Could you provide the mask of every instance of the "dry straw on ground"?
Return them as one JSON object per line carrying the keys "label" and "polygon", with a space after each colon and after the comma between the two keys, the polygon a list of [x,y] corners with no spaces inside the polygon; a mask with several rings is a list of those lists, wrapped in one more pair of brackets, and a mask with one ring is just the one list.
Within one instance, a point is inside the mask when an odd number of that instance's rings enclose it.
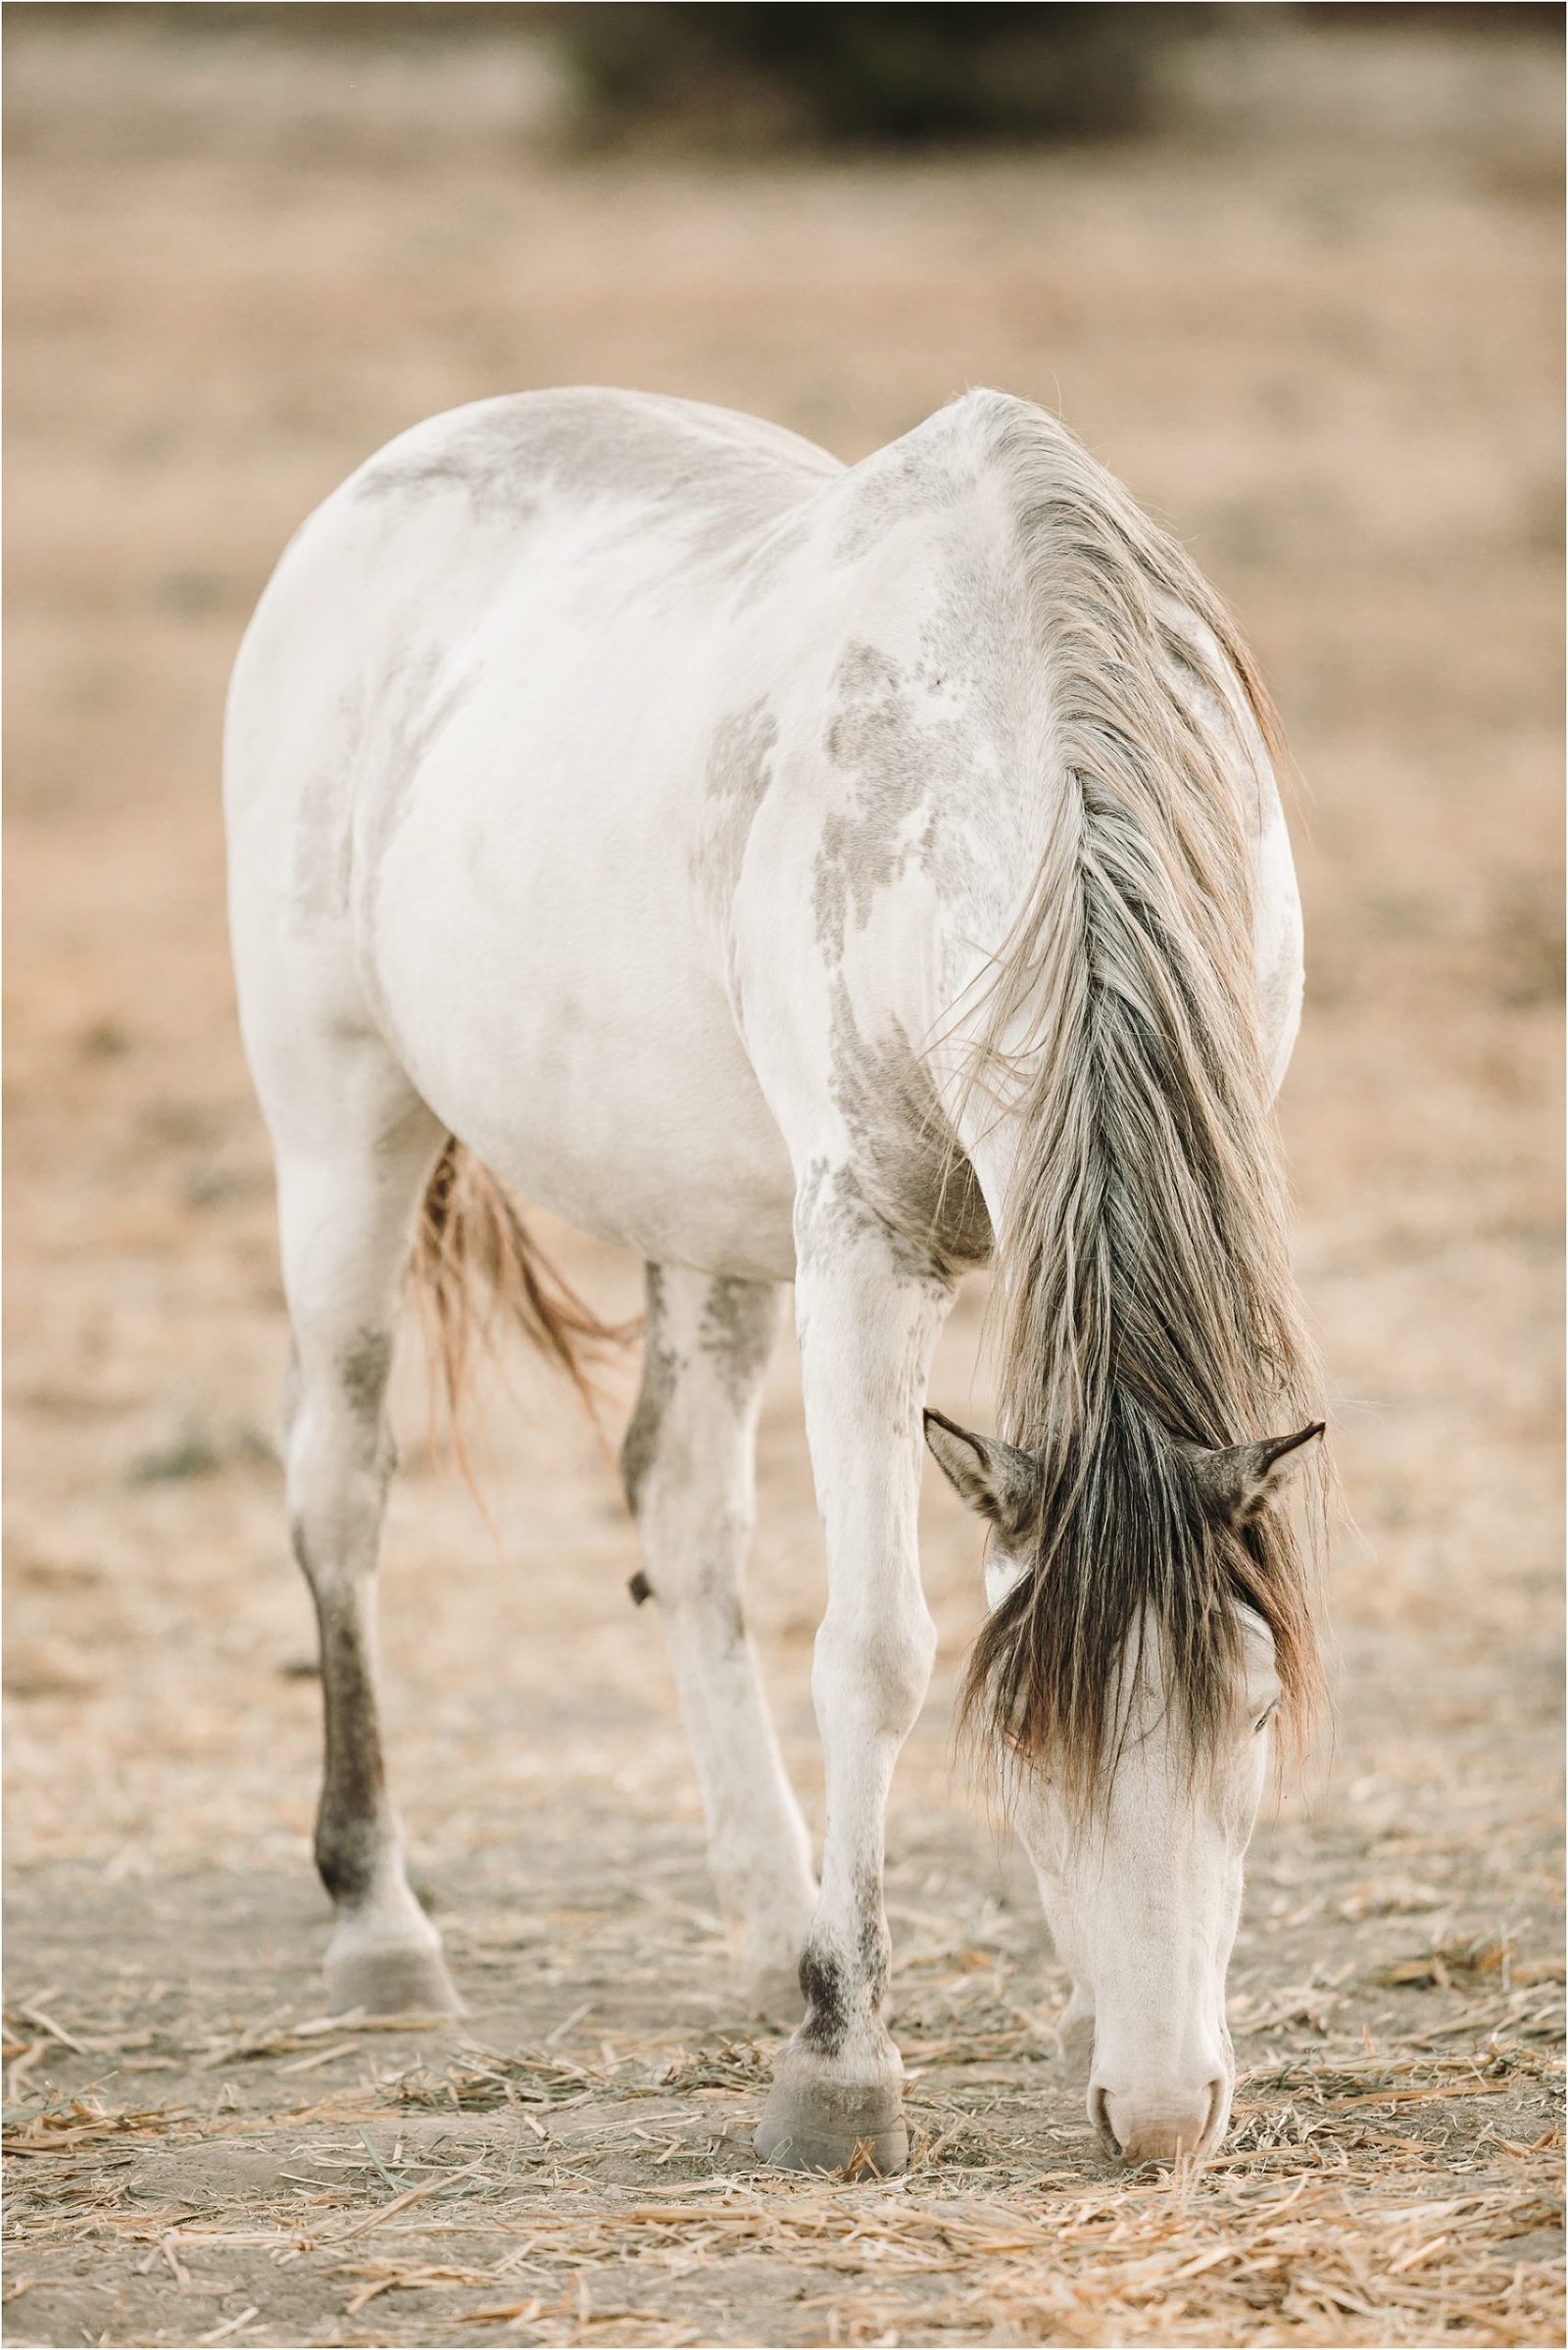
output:
{"label": "dry straw on ground", "polygon": [[[10,2014],[7,2153],[15,2160],[9,2295],[21,2299],[67,2247],[99,2246],[165,2288],[164,2340],[305,2339],[274,2313],[308,2286],[323,2341],[371,2342],[395,2310],[399,2339],[646,2342],[745,2341],[747,2296],[765,2275],[799,2340],[1396,2343],[1553,2341],[1559,2289],[1539,2249],[1556,2226],[1562,2138],[1554,2124],[1559,1969],[1521,1969],[1495,1944],[1427,1951],[1382,1968],[1385,1980],[1447,1992],[1450,2017],[1373,2043],[1316,2026],[1310,2046],[1284,2052],[1278,2033],[1336,1997],[1319,1984],[1243,2026],[1237,2128],[1207,2169],[1123,2179],[1097,2160],[1080,2126],[1038,2132],[1038,2081],[1062,2115],[1039,2016],[976,1987],[973,1971],[931,1972],[903,2023],[915,2126],[910,2172],[897,2181],[790,2179],[756,2168],[748,2143],[768,2077],[769,2047],[750,2037],[600,2034],[574,2010],[542,2045],[491,2045],[437,2021],[270,2014],[205,2040],[73,2028],[32,2000]],[[115,2095],[124,2076],[168,2065],[187,2086],[182,2102],[151,2107]],[[96,2068],[101,2085],[60,2094],[30,2088],[42,2050]],[[700,2272],[706,2300],[732,2313],[717,2329],[691,2324],[681,2284]],[[197,2296],[219,2277],[216,2325],[195,2332]],[[325,2068],[351,2077],[313,2099],[306,2081]]]}
{"label": "dry straw on ground", "polygon": [[[137,12],[7,11],[7,2339],[158,2344],[1559,2342],[1560,74],[1519,36],[1295,21],[1259,82],[1211,135],[1157,145],[884,163],[561,166],[533,145],[525,62],[486,47],[371,60],[214,35],[149,39]],[[749,2151],[772,2047],[737,2009],[656,1611],[628,1603],[630,1531],[595,1439],[564,1400],[518,1371],[520,1404],[474,1444],[496,1539],[428,1461],[419,1380],[402,1366],[397,1485],[382,1591],[391,1752],[412,1844],[470,2010],[460,2028],[375,2029],[318,2014],[324,1908],[307,1857],[319,1742],[309,1604],[287,1555],[270,1432],[285,1349],[265,1143],[238,1055],[221,920],[218,712],[232,649],[268,568],[307,509],[370,449],[418,416],[509,386],[590,380],[643,384],[775,416],[854,458],[989,380],[1054,404],[1139,495],[1171,519],[1246,622],[1311,794],[1296,824],[1310,940],[1303,1039],[1284,1097],[1299,1254],[1335,1386],[1334,1444],[1353,1513],[1331,1581],[1339,1726],[1324,1765],[1254,1845],[1230,2020],[1243,2075],[1237,2128],[1197,2179],[1116,2177],[1051,2051],[1064,1985],[1037,1898],[951,1761],[951,1699],[980,1603],[973,1524],[932,1476],[921,1550],[941,1649],[932,1699],[901,1765],[890,1817],[889,1913],[917,2161],[906,2179],[822,2184],[759,2172]],[[781,1346],[762,1424],[750,1602],[792,1768],[819,1821],[819,1761],[808,1700],[810,1637],[822,1602],[796,1366]],[[934,1401],[968,1424],[992,1424],[974,1366],[981,1295],[966,1294],[937,1367]],[[612,1315],[635,1311],[636,1268],[550,1233],[577,1284]]]}

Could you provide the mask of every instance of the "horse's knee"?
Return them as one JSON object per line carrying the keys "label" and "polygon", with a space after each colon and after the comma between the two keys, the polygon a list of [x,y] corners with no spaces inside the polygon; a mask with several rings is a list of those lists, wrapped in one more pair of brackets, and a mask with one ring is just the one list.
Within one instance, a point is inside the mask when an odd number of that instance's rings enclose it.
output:
{"label": "horse's knee", "polygon": [[937,1647],[936,1625],[919,1592],[876,1613],[837,1614],[831,1605],[819,1629],[813,1657],[812,1691],[819,1717],[831,1718],[847,1707],[858,1718],[859,1729],[901,1741],[912,1725],[928,1689]]}
{"label": "horse's knee", "polygon": [[289,1480],[289,1536],[294,1557],[318,1600],[325,1601],[336,1591],[354,1586],[374,1570],[384,1510],[386,1474],[383,1467],[332,1462],[325,1465],[313,1464]]}

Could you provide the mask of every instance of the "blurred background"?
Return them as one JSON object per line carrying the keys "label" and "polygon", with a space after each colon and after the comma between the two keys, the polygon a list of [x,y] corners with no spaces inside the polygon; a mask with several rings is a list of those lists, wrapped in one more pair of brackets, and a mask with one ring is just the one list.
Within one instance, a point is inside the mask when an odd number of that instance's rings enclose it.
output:
{"label": "blurred background", "polygon": [[[174,1981],[222,1871],[232,1968],[282,1967],[302,1999],[320,1934],[305,1858],[318,1738],[307,1600],[286,1555],[271,1427],[285,1350],[266,1148],[238,1049],[222,918],[218,746],[224,679],[247,615],[283,543],[314,504],[386,437],[450,404],[545,383],[615,382],[761,412],[856,461],[975,382],[1053,408],[1184,540],[1238,612],[1280,704],[1300,775],[1292,811],[1309,925],[1307,1020],[1284,1100],[1305,1286],[1329,1359],[1348,1510],[1334,1574],[1341,1723],[1310,1810],[1295,1795],[1262,1848],[1241,1988],[1307,1969],[1310,1936],[1551,1935],[1558,1805],[1562,473],[1561,10],[1503,6],[31,6],[5,10],[8,1582],[9,1858],[25,1965],[86,1982],[105,1951]],[[624,1599],[633,1545],[602,1445],[539,1373],[518,1364],[480,1447],[496,1541],[429,1452],[416,1351],[398,1371],[404,1453],[384,1574],[392,1749],[416,1848],[436,1872],[464,1966],[510,1947],[497,1920],[578,1884],[578,1965],[633,1930],[613,1913],[628,1844],[674,1888],[661,1926],[696,1982],[720,1963],[702,1888],[696,1799],[655,1626]],[[894,1805],[891,1882],[996,1946],[1023,1894],[949,1764],[948,1704],[978,1602],[974,1529],[933,1482],[924,1535],[943,1657]],[[791,1347],[783,1345],[762,1428],[756,1617],[800,1779],[818,1800],[807,1675],[822,1579]],[[972,1419],[989,1410],[976,1282],[945,1343],[935,1399]],[[635,1301],[637,1268],[551,1229],[568,1270],[606,1306]]]}

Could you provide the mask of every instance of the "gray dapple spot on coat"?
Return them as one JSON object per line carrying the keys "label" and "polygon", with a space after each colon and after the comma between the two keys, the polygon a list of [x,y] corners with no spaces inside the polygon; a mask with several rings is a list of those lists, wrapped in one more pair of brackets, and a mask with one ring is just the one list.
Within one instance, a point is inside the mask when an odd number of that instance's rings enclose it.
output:
{"label": "gray dapple spot on coat", "polygon": [[453,674],[442,648],[430,646],[407,655],[389,678],[368,743],[356,791],[357,836],[353,889],[359,909],[360,960],[371,996],[380,1006],[375,973],[381,870],[410,808],[422,765],[475,683],[471,675]]}
{"label": "gray dapple spot on coat", "polygon": [[848,648],[835,675],[836,704],[823,739],[826,756],[852,782],[848,804],[831,809],[824,822],[813,874],[816,940],[831,962],[841,961],[849,923],[864,927],[878,894],[896,881],[920,845],[911,823],[935,797],[961,782],[969,740],[968,727],[956,715],[921,720],[910,681],[891,656],[858,641]]}
{"label": "gray dapple spot on coat", "polygon": [[918,1259],[946,1275],[987,1260],[993,1250],[993,1230],[978,1180],[945,1119],[929,1070],[896,1022],[886,1038],[873,1044],[862,1035],[856,1021],[848,988],[840,975],[833,984],[831,1017],[831,1094],[851,1143],[855,1169],[864,1197]]}
{"label": "gray dapple spot on coat", "polygon": [[657,1458],[661,1435],[678,1381],[682,1361],[664,1338],[662,1268],[651,1263],[646,1269],[646,1339],[642,1379],[634,1411],[619,1449],[619,1470],[628,1506],[635,1516],[645,1481]]}
{"label": "gray dapple spot on coat", "polygon": [[778,724],[764,698],[721,719],[710,738],[705,774],[710,815],[703,847],[693,857],[693,874],[715,908],[726,909],[733,901],[753,824],[772,780],[772,755],[778,736]]}
{"label": "gray dapple spot on coat", "polygon": [[948,513],[972,491],[978,475],[966,415],[967,401],[949,407],[849,471],[843,520],[832,548],[832,561],[842,565],[861,561],[893,529],[909,518]]}
{"label": "gray dapple spot on coat", "polygon": [[420,766],[468,695],[474,682],[471,676],[451,673],[445,652],[433,646],[411,658],[396,675],[386,701],[386,724],[380,740],[381,753],[367,829],[366,861],[372,871],[381,863],[404,818]]}
{"label": "gray dapple spot on coat", "polygon": [[862,1248],[868,1240],[886,1252],[898,1278],[946,1297],[952,1291],[952,1272],[925,1237],[913,1238],[903,1217],[887,1213],[870,1195],[860,1169],[850,1163],[835,1164],[824,1157],[809,1162],[800,1186],[796,1216],[797,1271],[830,1264],[838,1253]]}
{"label": "gray dapple spot on coat", "polygon": [[769,1358],[776,1325],[777,1296],[774,1287],[728,1277],[714,1277],[709,1285],[698,1338],[704,1351],[715,1364],[732,1403],[739,1406],[749,1399]]}
{"label": "gray dapple spot on coat", "polygon": [[357,494],[364,499],[415,499],[459,491],[466,500],[474,519],[484,522],[502,520],[515,527],[531,519],[540,508],[536,489],[515,462],[515,455],[475,435],[444,456],[374,465],[357,481]]}
{"label": "gray dapple spot on coat", "polygon": [[418,431],[411,448],[395,444],[357,477],[357,496],[373,499],[462,491],[477,519],[523,520],[544,493],[563,491],[651,503],[688,515],[717,510],[729,514],[731,530],[760,523],[838,470],[836,460],[781,428],[747,429],[751,422],[683,403],[602,388],[517,394],[482,403],[446,420],[440,432]]}
{"label": "gray dapple spot on coat", "polygon": [[787,573],[790,563],[811,543],[816,489],[766,519],[744,536],[733,538],[715,551],[731,590],[733,608],[743,612],[761,603]]}
{"label": "gray dapple spot on coat", "polygon": [[1020,730],[1038,661],[1030,605],[1015,577],[1008,545],[993,533],[959,533],[945,537],[912,677],[930,709],[941,710],[955,729],[957,774],[927,798],[916,851],[919,866],[938,894],[947,939],[968,945],[1004,937],[1015,910],[1020,875],[1033,871],[1038,859],[1043,796],[1057,789],[1019,749]]}
{"label": "gray dapple spot on coat", "polygon": [[309,932],[348,911],[352,870],[353,779],[360,715],[358,697],[343,695],[332,712],[326,743],[301,788],[297,805],[292,852],[289,921],[295,932]]}
{"label": "gray dapple spot on coat", "polygon": [[715,1555],[702,1559],[696,1576],[695,1600],[708,1625],[717,1634],[724,1653],[732,1656],[745,1643],[746,1626],[737,1588],[737,1563],[744,1554],[747,1529],[727,1517],[715,1531],[717,1544]]}
{"label": "gray dapple spot on coat", "polygon": [[761,598],[808,537],[809,501],[820,484],[772,469],[749,487],[738,482],[726,495],[707,498],[703,487],[696,487],[682,500],[680,559],[684,570],[711,564],[730,589],[734,607],[744,610]]}
{"label": "gray dapple spot on coat", "polygon": [[362,1331],[340,1356],[337,1367],[340,1389],[353,1414],[362,1421],[372,1422],[378,1417],[389,1374],[394,1341],[389,1333],[368,1329]]}

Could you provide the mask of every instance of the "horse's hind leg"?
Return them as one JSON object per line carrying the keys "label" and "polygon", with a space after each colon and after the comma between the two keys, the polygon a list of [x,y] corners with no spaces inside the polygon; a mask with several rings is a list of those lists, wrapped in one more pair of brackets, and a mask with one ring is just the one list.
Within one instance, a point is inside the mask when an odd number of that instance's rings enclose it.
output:
{"label": "horse's hind leg", "polygon": [[694,1754],[708,1826],[710,1863],[721,1907],[746,1943],[749,1996],[758,2010],[793,2024],[803,2011],[797,1967],[815,1897],[807,1833],[783,1767],[741,1612],[740,1583],[753,1519],[755,1432],[761,1388],[777,1319],[777,1292],[771,1287],[651,1265],[647,1274],[647,1344],[642,1390],[622,1451],[622,1469],[644,1558],[643,1595],[653,1598],[663,1623]]}
{"label": "horse's hind leg", "polygon": [[394,1458],[383,1407],[398,1305],[418,1201],[444,1135],[377,1043],[334,1050],[331,1079],[313,1094],[294,1079],[287,1116],[273,1115],[283,1270],[294,1343],[284,1407],[289,1531],[318,1610],[324,1719],[324,1770],[315,1839],[317,1865],[337,1913],[325,1968],[330,2007],[391,2013],[409,2007],[458,2009],[438,1938],[407,1882],[399,1827],[386,1783],[376,1693],[375,1571],[386,1487]]}

